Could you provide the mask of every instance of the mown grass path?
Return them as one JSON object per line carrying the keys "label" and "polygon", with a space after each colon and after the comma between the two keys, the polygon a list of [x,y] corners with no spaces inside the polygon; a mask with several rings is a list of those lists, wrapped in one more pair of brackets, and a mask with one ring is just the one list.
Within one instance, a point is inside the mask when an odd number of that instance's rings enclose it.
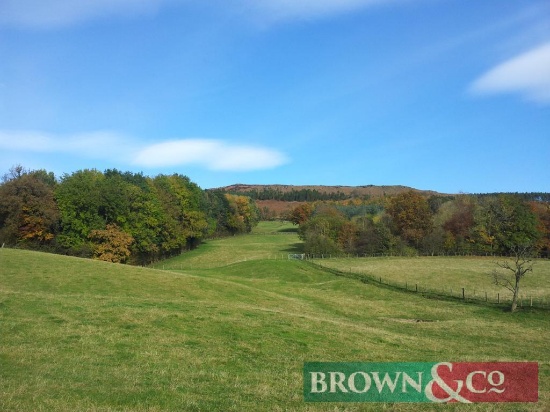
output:
{"label": "mown grass path", "polygon": [[[496,411],[547,411],[550,407],[550,349],[548,343],[550,320],[547,312],[534,310],[510,314],[496,308],[433,300],[370,285],[334,275],[303,262],[272,258],[296,250],[299,239],[283,224],[275,231],[272,225],[257,227],[257,234],[210,241],[204,247],[159,264],[183,269],[138,268],[39,253],[0,249],[0,410],[5,411],[400,411],[433,410]],[[302,369],[304,361],[427,361],[539,361],[540,401],[536,404],[428,405],[410,404],[305,404],[302,395]]]}

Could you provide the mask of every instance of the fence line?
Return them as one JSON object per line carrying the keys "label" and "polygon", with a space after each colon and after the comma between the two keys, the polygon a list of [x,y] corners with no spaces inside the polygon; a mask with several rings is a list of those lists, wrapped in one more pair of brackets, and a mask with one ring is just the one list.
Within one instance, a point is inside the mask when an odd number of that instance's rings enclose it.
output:
{"label": "fence line", "polygon": [[253,232],[246,234],[249,235],[295,235],[296,237],[297,233],[296,231],[272,231],[270,232]]}
{"label": "fence line", "polygon": [[[223,266],[237,263],[253,259],[267,259],[280,260],[296,259],[296,255],[304,256],[303,260],[305,260],[310,264],[320,267],[324,270],[332,273],[336,275],[350,278],[362,281],[364,283],[373,283],[399,290],[414,293],[418,293],[424,296],[442,299],[451,299],[474,303],[503,306],[511,304],[512,298],[511,293],[492,292],[488,292],[484,290],[452,287],[430,287],[417,282],[403,282],[385,279],[379,276],[370,275],[365,273],[352,272],[351,268],[347,271],[331,268],[315,262],[318,259],[323,259],[342,258],[329,255],[319,255],[320,257],[310,254],[278,253],[280,254],[266,254],[260,257],[258,255],[247,257],[230,262],[224,262]],[[550,297],[546,296],[539,297],[520,293],[518,300],[518,307],[530,307],[542,309],[550,309]],[[181,270],[188,269],[189,265],[179,264],[162,264],[162,270]],[[220,266],[214,262],[212,264],[200,267],[200,269],[210,269]]]}
{"label": "fence line", "polygon": [[[414,253],[373,253],[351,254],[342,253],[330,254],[317,254],[315,253],[305,254],[305,259],[353,259],[357,258],[357,259],[373,257],[447,257],[483,257],[506,258],[514,257],[511,255],[502,255],[486,253],[469,253],[465,252],[439,253],[423,253],[415,251]],[[544,257],[534,256],[537,259],[545,259]]]}
{"label": "fence line", "polygon": [[[512,293],[489,292],[482,290],[469,290],[463,287],[458,288],[454,287],[430,287],[417,282],[411,283],[407,281],[403,282],[390,280],[377,276],[349,271],[344,271],[337,269],[328,267],[310,260],[310,264],[320,267],[324,270],[339,276],[360,280],[364,283],[368,283],[381,285],[395,289],[412,293],[417,293],[423,296],[444,299],[451,299],[466,302],[490,305],[505,306],[511,305],[512,299]],[[547,297],[536,297],[529,295],[519,294],[518,301],[518,307],[529,307],[541,309],[550,309],[550,299]]]}

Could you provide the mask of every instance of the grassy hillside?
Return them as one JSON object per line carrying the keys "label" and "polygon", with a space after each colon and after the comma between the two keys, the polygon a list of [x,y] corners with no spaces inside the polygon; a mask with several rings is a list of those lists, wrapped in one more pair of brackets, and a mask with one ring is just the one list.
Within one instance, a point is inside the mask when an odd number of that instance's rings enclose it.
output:
{"label": "grassy hillside", "polygon": [[[307,410],[312,411],[374,410],[411,411],[421,410],[516,411],[544,411],[550,408],[550,350],[547,339],[550,323],[548,312],[526,311],[511,315],[493,308],[430,300],[334,276],[307,263],[286,260],[286,252],[296,250],[298,239],[289,226],[274,223],[257,228],[256,234],[212,241],[203,247],[174,260],[157,264],[184,269],[170,270],[140,268],[18,250],[0,249],[0,411],[245,411]],[[538,361],[540,369],[540,400],[538,404],[485,405],[351,404],[304,404],[302,396],[302,369],[304,361]]]}
{"label": "grassy hillside", "polygon": [[[366,274],[376,279],[381,278],[383,282],[389,282],[403,285],[407,283],[411,288],[417,286],[422,290],[426,289],[448,293],[452,290],[454,295],[459,295],[464,287],[467,296],[483,296],[486,291],[490,298],[494,299],[498,292],[503,299],[511,298],[511,292],[502,287],[495,285],[491,274],[493,270],[498,269],[496,262],[504,262],[506,258],[490,257],[445,257],[435,256],[408,258],[394,257],[320,259],[313,261],[322,266],[355,273]],[[537,301],[550,305],[550,259],[536,259],[533,268],[533,272],[528,273],[522,280],[520,284],[520,295],[527,305],[531,297]],[[500,273],[507,273],[501,268]]]}
{"label": "grassy hillside", "polygon": [[248,235],[242,235],[206,241],[198,248],[174,258],[151,265],[155,268],[176,269],[183,268],[187,269],[208,268],[214,268],[242,261],[264,259],[288,259],[288,253],[301,253],[301,242],[297,234],[297,227],[287,222],[271,221],[261,223],[253,229],[252,233]]}

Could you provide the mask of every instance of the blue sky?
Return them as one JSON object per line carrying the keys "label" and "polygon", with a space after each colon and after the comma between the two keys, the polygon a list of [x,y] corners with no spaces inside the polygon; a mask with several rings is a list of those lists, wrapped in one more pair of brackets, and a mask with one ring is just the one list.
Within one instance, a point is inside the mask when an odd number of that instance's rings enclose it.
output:
{"label": "blue sky", "polygon": [[387,185],[397,184],[449,193],[550,191],[550,2],[510,0],[202,0],[0,0],[0,174],[19,163],[30,169],[45,169],[60,175],[86,168],[115,168],[152,175],[182,173],[205,189],[237,183],[266,184]]}

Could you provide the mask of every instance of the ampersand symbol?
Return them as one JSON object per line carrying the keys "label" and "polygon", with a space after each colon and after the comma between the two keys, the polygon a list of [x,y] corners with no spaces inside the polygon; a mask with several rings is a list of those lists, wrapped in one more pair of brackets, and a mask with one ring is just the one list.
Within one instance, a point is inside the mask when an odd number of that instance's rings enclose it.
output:
{"label": "ampersand symbol", "polygon": [[[452,373],[452,364],[447,362],[442,362],[433,366],[431,370],[432,379],[426,387],[425,392],[426,395],[431,401],[441,403],[448,402],[451,400],[456,400],[463,403],[473,403],[466,399],[459,394],[463,386],[463,380],[454,380],[457,384],[457,391],[453,390],[438,374],[437,370],[439,366],[446,366]],[[436,384],[449,395],[447,398],[437,398],[433,393],[432,387],[434,383],[438,383]]]}

